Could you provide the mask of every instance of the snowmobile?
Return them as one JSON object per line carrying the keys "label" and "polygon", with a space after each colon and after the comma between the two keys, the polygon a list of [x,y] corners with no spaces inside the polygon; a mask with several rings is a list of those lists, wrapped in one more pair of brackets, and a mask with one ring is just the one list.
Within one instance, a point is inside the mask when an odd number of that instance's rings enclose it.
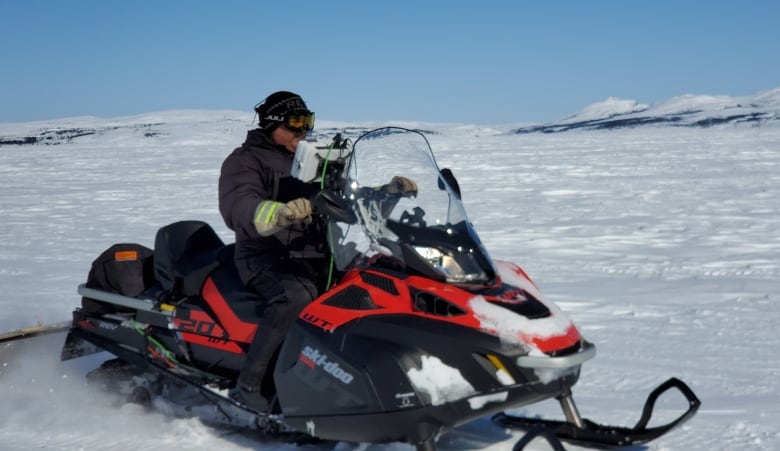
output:
{"label": "snowmobile", "polygon": [[[595,446],[624,446],[648,442],[690,419],[701,404],[687,385],[672,378],[650,394],[639,422],[632,428],[600,425],[580,417],[570,391],[579,378],[581,365],[595,356],[595,346],[585,339],[565,313],[547,299],[520,266],[491,258],[466,215],[458,183],[450,170],[438,168],[426,136],[419,131],[390,127],[373,130],[344,145],[302,146],[296,154],[292,175],[307,182],[318,181],[323,189],[312,200],[316,216],[327,228],[333,275],[330,288],[303,310],[277,353],[272,375],[277,394],[267,411],[257,411],[232,399],[230,395],[245,356],[262,314],[262,295],[248,291],[239,280],[233,262],[233,244],[225,244],[206,222],[182,220],[158,229],[153,250],[134,243],[117,243],[96,259],[86,283],[78,288],[83,304],[75,310],[62,353],[63,361],[106,350],[115,357],[89,375],[137,402],[155,406],[161,403],[174,414],[195,415],[215,423],[253,430],[266,436],[358,443],[407,442],[422,450],[434,448],[441,433],[488,415],[501,425],[532,430],[517,449],[537,435]],[[673,387],[681,391],[690,407],[675,420],[657,427],[647,427],[656,398]],[[548,399],[558,399],[566,421],[521,418],[503,412]],[[414,193],[400,193],[387,182],[400,175],[416,182]]]}

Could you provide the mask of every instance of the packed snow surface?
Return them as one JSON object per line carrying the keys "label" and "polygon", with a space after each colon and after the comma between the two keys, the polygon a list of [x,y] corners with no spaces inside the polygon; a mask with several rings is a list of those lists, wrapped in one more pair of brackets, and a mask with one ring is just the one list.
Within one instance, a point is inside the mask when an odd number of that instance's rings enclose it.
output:
{"label": "packed snow surface", "polygon": [[[452,168],[460,183],[470,218],[493,257],[521,265],[549,300],[556,303],[598,349],[597,357],[585,363],[573,394],[583,416],[602,423],[634,425],[647,392],[674,375],[688,382],[703,402],[700,412],[685,426],[647,445],[648,450],[780,450],[780,340],[776,331],[780,313],[780,128],[775,121],[761,126],[733,125],[705,128],[646,127],[608,131],[573,131],[556,134],[502,135],[507,129],[456,125],[404,124],[427,130],[440,166]],[[28,124],[0,124],[0,138],[58,130],[59,144],[0,145],[0,331],[66,320],[80,299],[75,290],[85,280],[91,261],[114,242],[136,242],[151,247],[157,228],[185,218],[209,221],[226,241],[233,240],[217,212],[216,187],[221,161],[244,137],[252,117],[243,113],[186,111],[113,119],[83,118]],[[293,445],[257,441],[208,427],[193,419],[169,419],[133,406],[113,407],[105,396],[85,390],[82,377],[106,356],[59,363],[61,334],[0,348],[0,434],[3,450],[160,449],[296,449]],[[507,432],[484,419],[460,428],[439,440],[443,449],[510,449],[522,432]],[[679,396],[660,399],[656,421],[667,421],[686,408]],[[550,401],[518,409],[515,413],[562,418],[556,402]],[[350,127],[354,130],[385,124],[326,124],[317,124],[322,136]],[[409,450],[409,444],[387,444],[370,449]],[[636,107],[624,102],[613,106],[624,112]],[[340,444],[337,449],[354,449],[356,445]],[[550,449],[540,441],[532,449]]]}

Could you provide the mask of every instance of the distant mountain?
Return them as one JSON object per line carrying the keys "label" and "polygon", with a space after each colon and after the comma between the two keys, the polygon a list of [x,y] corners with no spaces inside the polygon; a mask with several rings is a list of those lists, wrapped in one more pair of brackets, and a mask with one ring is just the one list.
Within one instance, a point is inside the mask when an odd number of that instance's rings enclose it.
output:
{"label": "distant mountain", "polygon": [[[726,96],[684,95],[653,105],[641,104],[635,101],[612,97],[584,108],[575,114],[557,122],[524,126],[509,130],[506,134],[555,133],[573,130],[608,130],[648,126],[709,127],[724,124],[740,124],[758,125],[770,122],[780,123],[780,88],[750,96],[734,97]],[[76,117],[45,121],[10,124],[0,124],[0,146],[55,145],[77,142],[81,144],[103,144],[107,141],[134,145],[141,141],[152,140],[163,141],[172,134],[176,136],[206,134],[210,137],[232,133],[236,135],[234,141],[242,139],[246,130],[251,127],[252,115],[247,112],[211,110],[173,110],[116,118]],[[313,134],[314,139],[330,139],[337,133],[353,139],[370,129],[390,124],[350,124],[321,121]],[[434,133],[435,124],[426,124],[426,133]],[[401,126],[416,128],[422,124],[396,123]],[[497,129],[491,129],[494,133],[501,134]]]}
{"label": "distant mountain", "polygon": [[724,124],[750,124],[754,125],[774,121],[780,121],[780,87],[751,96],[732,97],[728,96],[682,95],[654,105],[640,104],[633,100],[627,100],[611,97],[604,101],[589,105],[575,114],[560,121],[538,125],[527,126],[511,130],[508,134],[543,133],[555,133],[573,130],[611,130],[644,126],[709,127]]}
{"label": "distant mountain", "polygon": [[[116,118],[79,117],[13,124],[0,124],[0,146],[48,145],[58,145],[74,143],[81,145],[104,145],[109,142],[119,146],[128,145],[132,146],[145,142],[165,143],[190,137],[202,140],[220,141],[226,136],[232,136],[228,142],[239,143],[245,136],[246,130],[252,128],[253,114],[239,111],[197,110],[170,110]],[[374,127],[360,125],[329,123],[323,120],[310,137],[317,140],[331,139],[337,134],[354,139]]]}

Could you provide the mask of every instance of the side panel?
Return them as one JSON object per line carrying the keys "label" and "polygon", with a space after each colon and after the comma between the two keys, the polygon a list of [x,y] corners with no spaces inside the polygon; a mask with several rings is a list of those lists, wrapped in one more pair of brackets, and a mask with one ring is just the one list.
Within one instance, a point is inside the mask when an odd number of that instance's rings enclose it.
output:
{"label": "side panel", "polygon": [[[505,350],[497,338],[462,326],[406,315],[376,315],[353,322],[329,333],[299,318],[283,346],[274,375],[280,401],[287,423],[320,437],[362,442],[421,441],[434,431],[450,428],[487,414],[557,396],[577,382],[578,371],[544,383],[532,370],[512,366],[513,356],[522,350]],[[510,384],[497,375],[497,368],[486,363],[486,354],[502,360],[516,382]]]}

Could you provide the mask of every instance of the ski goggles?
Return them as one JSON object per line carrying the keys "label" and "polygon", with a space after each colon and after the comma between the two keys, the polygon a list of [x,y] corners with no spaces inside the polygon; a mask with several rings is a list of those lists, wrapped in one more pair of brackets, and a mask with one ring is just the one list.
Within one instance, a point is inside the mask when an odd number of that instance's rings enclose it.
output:
{"label": "ski goggles", "polygon": [[308,114],[299,114],[289,115],[284,122],[285,127],[290,130],[294,132],[304,132],[309,131],[313,129],[315,120],[315,116],[313,112]]}

